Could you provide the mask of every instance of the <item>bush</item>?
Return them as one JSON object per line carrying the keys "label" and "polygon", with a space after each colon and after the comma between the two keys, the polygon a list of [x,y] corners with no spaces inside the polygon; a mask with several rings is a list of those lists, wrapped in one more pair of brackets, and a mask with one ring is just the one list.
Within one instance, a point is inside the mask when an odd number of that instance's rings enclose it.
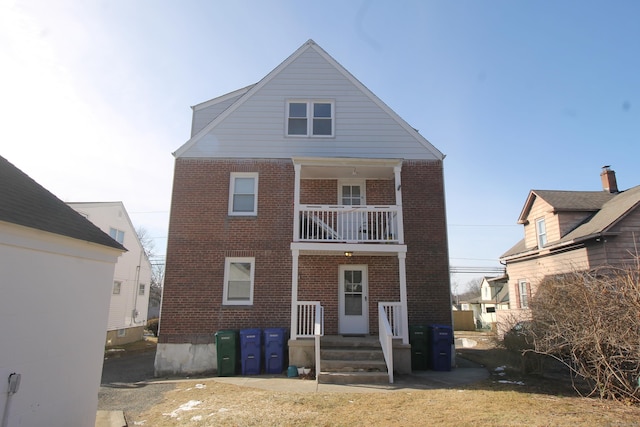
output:
{"label": "bush", "polygon": [[639,268],[609,268],[586,272],[578,272],[542,281],[531,303],[531,310],[534,336],[533,340],[535,352],[548,355],[563,362],[577,376],[586,379],[592,389],[590,395],[597,395],[602,398],[640,402],[639,380],[640,376],[640,274]]}
{"label": "bush", "polygon": [[147,330],[151,331],[156,338],[158,336],[159,322],[159,318],[154,318],[156,319],[152,319],[148,320],[147,325]]}

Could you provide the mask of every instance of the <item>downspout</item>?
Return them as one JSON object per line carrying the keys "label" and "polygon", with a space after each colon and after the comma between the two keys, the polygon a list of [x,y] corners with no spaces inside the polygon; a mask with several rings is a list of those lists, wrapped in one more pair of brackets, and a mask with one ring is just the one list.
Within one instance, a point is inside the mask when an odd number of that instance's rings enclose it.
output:
{"label": "downspout", "polygon": [[138,325],[144,323],[136,321],[136,319],[139,314],[137,307],[137,302],[139,291],[140,273],[143,250],[141,250],[139,257],[139,262],[136,268],[136,273],[134,291],[134,305],[131,318],[132,320],[130,325],[134,324]]}

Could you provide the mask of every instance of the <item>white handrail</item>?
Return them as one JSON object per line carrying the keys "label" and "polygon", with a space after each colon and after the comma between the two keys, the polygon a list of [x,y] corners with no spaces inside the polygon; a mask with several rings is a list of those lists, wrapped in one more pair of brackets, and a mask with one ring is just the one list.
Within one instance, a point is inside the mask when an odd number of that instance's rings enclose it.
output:
{"label": "white handrail", "polygon": [[384,357],[385,359],[389,377],[389,383],[394,384],[393,371],[393,333],[385,311],[384,303],[379,303],[378,307],[379,339],[383,352]]}
{"label": "white handrail", "polygon": [[393,338],[403,338],[402,306],[402,302],[380,302],[379,305],[383,306],[383,311],[392,331]]}
{"label": "white handrail", "polygon": [[316,318],[314,327],[315,355],[315,376],[316,382],[318,381],[320,370],[321,372],[320,341],[322,334],[323,336],[324,316],[324,310],[322,306],[318,303],[316,307],[316,313],[320,313]]}
{"label": "white handrail", "polygon": [[316,328],[316,323],[319,319],[320,321],[321,336],[324,334],[324,325],[322,313],[322,307],[319,301],[297,301],[296,326],[296,331],[291,331],[292,337],[299,338],[312,338],[315,336]]}

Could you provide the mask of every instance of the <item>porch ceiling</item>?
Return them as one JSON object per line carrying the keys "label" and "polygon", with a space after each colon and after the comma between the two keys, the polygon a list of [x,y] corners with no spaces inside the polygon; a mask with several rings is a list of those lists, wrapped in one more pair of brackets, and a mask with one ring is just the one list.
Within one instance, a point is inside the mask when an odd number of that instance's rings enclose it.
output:
{"label": "porch ceiling", "polygon": [[294,164],[301,164],[301,179],[372,179],[391,180],[395,178],[394,171],[394,167],[401,166],[402,161],[395,159],[367,159],[335,158],[331,159],[319,158],[293,158]]}

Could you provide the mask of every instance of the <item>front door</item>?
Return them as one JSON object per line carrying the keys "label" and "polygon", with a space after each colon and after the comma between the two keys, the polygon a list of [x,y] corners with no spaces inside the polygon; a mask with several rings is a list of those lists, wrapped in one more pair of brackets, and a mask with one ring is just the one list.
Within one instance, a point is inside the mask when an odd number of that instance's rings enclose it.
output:
{"label": "front door", "polygon": [[339,334],[368,334],[368,298],[367,265],[340,265],[339,294]]}

